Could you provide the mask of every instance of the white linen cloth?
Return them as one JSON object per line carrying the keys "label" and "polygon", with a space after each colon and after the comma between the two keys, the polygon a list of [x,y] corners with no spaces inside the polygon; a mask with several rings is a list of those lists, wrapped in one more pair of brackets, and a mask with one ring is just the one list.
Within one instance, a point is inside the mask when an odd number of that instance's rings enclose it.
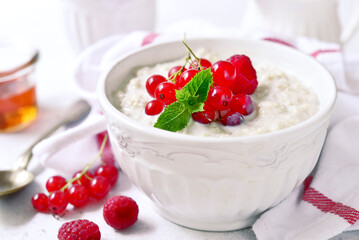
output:
{"label": "white linen cloth", "polygon": [[[359,229],[359,168],[358,148],[359,144],[359,56],[344,61],[340,48],[337,44],[327,43],[305,38],[286,39],[266,33],[259,34],[243,34],[248,38],[265,39],[294,47],[299,50],[315,57],[328,68],[336,79],[338,90],[338,97],[336,107],[331,122],[326,142],[318,165],[312,176],[312,182],[306,180],[307,186],[303,185],[292,192],[290,196],[273,208],[264,213],[252,227],[259,240],[302,239],[327,239],[347,230]],[[97,105],[95,90],[97,81],[101,72],[116,61],[120,56],[138,48],[142,45],[183,38],[181,27],[175,26],[172,30],[158,35],[145,32],[135,32],[126,36],[113,36],[97,43],[85,51],[80,58],[75,73],[74,79],[82,96],[90,102],[94,108],[93,112],[87,120],[75,128],[62,132],[40,143],[34,150],[34,155],[47,167],[51,167],[63,172],[72,171],[77,166],[82,166],[87,163],[80,162],[76,154],[67,154],[76,148],[78,152],[84,150],[88,154],[95,155],[97,148],[92,147],[96,141],[90,138],[84,138],[105,131],[105,124]],[[209,30],[203,27],[201,31],[193,31],[197,34],[187,34],[187,38],[198,36],[224,36],[239,37],[243,35],[233,30],[226,29],[206,31]],[[66,154],[67,161],[71,163],[71,169],[61,161],[57,160]]]}

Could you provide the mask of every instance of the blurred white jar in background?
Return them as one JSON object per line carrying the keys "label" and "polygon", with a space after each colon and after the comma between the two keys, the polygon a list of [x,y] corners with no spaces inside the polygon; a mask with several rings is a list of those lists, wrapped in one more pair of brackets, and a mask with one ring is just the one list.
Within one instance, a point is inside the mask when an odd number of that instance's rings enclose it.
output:
{"label": "blurred white jar in background", "polygon": [[156,10],[156,0],[60,0],[63,10],[63,15],[66,31],[70,41],[71,46],[78,52],[95,42],[110,35],[117,34],[125,34],[137,30],[144,30],[153,31],[155,26]]}
{"label": "blurred white jar in background", "polygon": [[[244,28],[254,28],[292,36],[305,36],[319,39],[324,41],[333,42],[344,44],[349,41],[358,28],[359,24],[359,0],[349,0],[345,1],[341,0],[250,0],[242,24]],[[351,6],[344,14],[349,15],[347,22],[341,24],[339,12],[340,5],[345,2],[350,2]]]}

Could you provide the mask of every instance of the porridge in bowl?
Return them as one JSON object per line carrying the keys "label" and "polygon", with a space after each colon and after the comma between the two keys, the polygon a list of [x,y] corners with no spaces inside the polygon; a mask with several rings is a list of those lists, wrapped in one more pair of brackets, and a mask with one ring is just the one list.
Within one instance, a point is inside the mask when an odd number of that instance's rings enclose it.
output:
{"label": "porridge in bowl", "polygon": [[[187,126],[178,132],[184,134],[200,136],[220,137],[241,136],[248,136],[271,132],[287,128],[304,121],[312,116],[318,111],[319,103],[316,94],[309,88],[303,84],[294,76],[285,72],[278,67],[268,64],[258,66],[254,66],[258,82],[258,86],[252,94],[247,94],[250,96],[254,109],[247,115],[241,115],[240,125],[231,126],[225,126],[219,121],[214,121],[209,124],[204,124],[191,118]],[[116,96],[120,110],[126,115],[141,122],[150,126],[154,126],[160,114],[154,116],[145,114],[146,104],[154,99],[146,92],[146,80],[151,76],[158,74],[167,77],[170,69],[174,66],[181,66],[185,62],[185,58],[178,60],[139,68],[135,71],[133,79],[132,77],[124,90],[117,91]],[[214,63],[219,60],[215,53],[203,49],[196,51],[197,55]],[[221,118],[228,110],[216,111],[216,119]]]}

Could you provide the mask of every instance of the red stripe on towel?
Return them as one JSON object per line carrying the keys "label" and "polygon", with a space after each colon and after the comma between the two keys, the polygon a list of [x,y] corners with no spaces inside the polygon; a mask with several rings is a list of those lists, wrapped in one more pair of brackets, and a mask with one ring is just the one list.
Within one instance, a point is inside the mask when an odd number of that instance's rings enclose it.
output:
{"label": "red stripe on towel", "polygon": [[267,38],[263,38],[263,40],[269,41],[277,43],[288,46],[293,48],[297,48],[295,46],[287,42],[277,38],[269,37],[265,37]]}
{"label": "red stripe on towel", "polygon": [[304,191],[306,191],[309,187],[313,179],[313,176],[308,176],[303,183],[304,187]]}
{"label": "red stripe on towel", "polygon": [[141,45],[142,46],[152,43],[159,35],[158,33],[150,33],[146,35],[143,39]]}
{"label": "red stripe on towel", "polygon": [[324,195],[313,188],[311,187],[307,187],[304,192],[303,199],[305,201],[312,204],[312,205],[316,207],[323,212],[328,213],[328,212],[339,216],[345,219],[349,224],[353,224],[357,221],[359,220],[359,211],[351,207],[341,204],[343,203],[335,202]]}
{"label": "red stripe on towel", "polygon": [[331,53],[340,52],[340,50],[338,49],[327,49],[325,50],[318,50],[310,54],[312,56],[316,58],[317,56],[323,53]]}

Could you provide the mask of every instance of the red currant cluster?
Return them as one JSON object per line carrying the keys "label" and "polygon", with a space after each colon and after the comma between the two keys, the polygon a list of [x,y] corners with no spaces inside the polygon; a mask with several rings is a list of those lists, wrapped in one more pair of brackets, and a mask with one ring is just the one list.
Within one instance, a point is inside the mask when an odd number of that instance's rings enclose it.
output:
{"label": "red currant cluster", "polygon": [[112,186],[116,183],[118,176],[118,169],[113,165],[101,163],[103,164],[97,168],[93,175],[89,170],[90,167],[98,157],[102,158],[102,153],[107,139],[107,135],[103,142],[100,150],[98,156],[91,161],[82,171],[79,171],[74,174],[72,179],[68,180],[61,176],[53,176],[48,179],[46,183],[46,188],[49,193],[48,197],[45,193],[37,193],[32,198],[32,204],[35,209],[40,212],[47,212],[49,209],[53,214],[62,215],[64,214],[69,203],[76,207],[81,207],[86,205],[91,197],[98,200],[104,198],[109,192]]}
{"label": "red currant cluster", "polygon": [[169,70],[167,79],[161,75],[153,75],[148,78],[146,82],[146,88],[149,95],[155,99],[147,103],[145,110],[146,115],[156,115],[161,113],[165,107],[176,101],[176,91],[181,89],[195,76],[201,71],[210,68],[213,78],[213,84],[210,89],[204,107],[204,111],[192,113],[192,119],[204,124],[208,124],[215,121],[220,121],[223,125],[230,126],[238,125],[243,121],[243,117],[253,112],[254,106],[250,96],[256,89],[258,84],[257,79],[256,72],[249,58],[245,55],[237,55],[232,56],[226,60],[222,60],[218,61],[213,64],[208,60],[204,58],[196,58],[192,61],[189,56],[183,66],[174,66]]}

